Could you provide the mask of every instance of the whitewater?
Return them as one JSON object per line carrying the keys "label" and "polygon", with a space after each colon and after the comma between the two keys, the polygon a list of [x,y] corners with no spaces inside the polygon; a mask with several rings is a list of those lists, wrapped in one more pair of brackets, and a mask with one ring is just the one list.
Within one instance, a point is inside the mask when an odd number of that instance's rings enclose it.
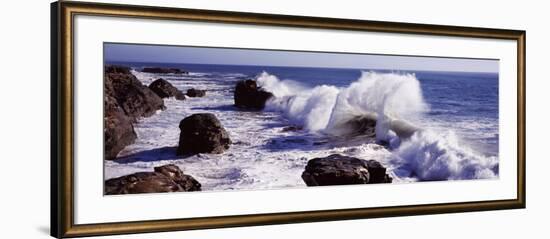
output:
{"label": "whitewater", "polygon": [[[491,123],[463,117],[455,121],[436,116],[441,113],[426,102],[419,79],[414,73],[362,71],[356,80],[348,84],[305,84],[299,80],[279,78],[276,73],[271,74],[267,71],[260,72],[253,77],[262,88],[273,93],[275,97],[268,101],[265,110],[258,112],[240,110],[233,106],[233,89],[237,81],[250,78],[250,74],[234,72],[191,72],[187,75],[159,74],[142,73],[134,70],[133,74],[146,86],[159,77],[165,79],[184,92],[189,88],[206,89],[208,94],[202,98],[189,98],[184,101],[165,99],[166,110],[158,112],[151,117],[142,119],[134,126],[138,137],[135,143],[126,147],[120,154],[118,161],[105,161],[105,179],[122,176],[140,171],[150,171],[153,167],[170,163],[176,164],[187,174],[191,175],[201,182],[203,190],[268,189],[306,186],[300,177],[308,160],[337,153],[364,159],[375,159],[384,165],[396,183],[423,181],[477,179],[498,178],[498,153],[487,153],[477,149],[472,145],[480,145],[467,136],[475,132],[474,139],[489,139],[498,133]],[[186,157],[176,156],[176,149],[179,137],[179,121],[193,113],[214,113],[229,133],[233,143],[228,151],[222,154],[200,154]],[[375,135],[356,135],[347,123],[357,117],[368,117],[377,120]],[[403,135],[403,128],[415,130]],[[290,125],[298,130],[288,130]],[[467,124],[472,120],[479,124]]]}

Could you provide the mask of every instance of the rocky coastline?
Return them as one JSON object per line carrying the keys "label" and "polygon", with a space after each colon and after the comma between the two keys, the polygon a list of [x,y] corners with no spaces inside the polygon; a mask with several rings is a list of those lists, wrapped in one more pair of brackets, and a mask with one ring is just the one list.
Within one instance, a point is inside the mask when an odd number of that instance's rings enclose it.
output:
{"label": "rocky coastline", "polygon": [[[147,86],[141,83],[132,72],[130,68],[123,66],[106,66],[104,77],[104,112],[105,160],[117,160],[118,153],[136,140],[138,136],[134,129],[134,124],[147,117],[166,109],[163,99],[174,97],[185,105],[187,97],[207,97],[206,91],[193,88],[189,89],[184,93],[164,79],[158,78]],[[392,178],[386,172],[386,168],[378,161],[371,159],[363,159],[336,154],[331,154],[324,157],[313,158],[308,160],[301,177],[306,186],[314,186],[387,183],[392,183]],[[121,194],[201,191],[201,184],[193,176],[185,174],[179,167],[173,164],[154,167],[154,172],[139,172],[111,179],[105,180],[105,195]],[[176,155],[208,154],[223,154],[230,148],[233,143],[227,131],[216,115],[209,113],[196,113],[183,118],[178,125],[180,132]],[[251,79],[238,81],[234,88],[234,102],[235,110],[246,110],[259,111],[265,108],[266,102],[275,96],[258,86],[257,82]],[[376,121],[368,118],[358,118],[349,123],[354,133],[368,135],[374,137]],[[188,74],[188,72],[180,69],[155,67],[141,69],[142,72],[162,74]],[[289,125],[282,132],[301,130],[301,126]]]}

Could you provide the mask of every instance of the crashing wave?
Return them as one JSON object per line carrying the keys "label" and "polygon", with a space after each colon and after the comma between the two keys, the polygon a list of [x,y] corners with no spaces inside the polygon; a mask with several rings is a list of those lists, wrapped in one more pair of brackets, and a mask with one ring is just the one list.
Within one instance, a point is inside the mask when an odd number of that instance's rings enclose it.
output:
{"label": "crashing wave", "polygon": [[395,175],[404,178],[414,178],[420,181],[466,179],[493,178],[498,175],[498,157],[486,157],[459,143],[459,138],[451,131],[442,134],[438,134],[430,130],[417,128],[411,122],[422,120],[429,107],[423,99],[420,83],[414,74],[382,73],[364,71],[358,80],[346,87],[339,87],[324,85],[308,88],[293,80],[282,80],[266,72],[261,73],[256,79],[261,87],[277,96],[268,101],[265,110],[280,111],[293,123],[302,125],[307,129],[314,132],[338,136],[351,134],[362,127],[370,120],[375,122],[375,135],[377,140],[388,144],[393,150],[391,163],[395,165]]}

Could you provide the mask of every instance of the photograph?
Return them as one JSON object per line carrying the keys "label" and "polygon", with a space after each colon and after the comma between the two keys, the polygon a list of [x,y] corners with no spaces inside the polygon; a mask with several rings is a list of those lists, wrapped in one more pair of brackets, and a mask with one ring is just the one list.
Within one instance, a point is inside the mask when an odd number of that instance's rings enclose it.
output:
{"label": "photograph", "polygon": [[104,195],[147,193],[238,190],[259,190],[338,185],[417,183],[431,181],[481,180],[499,179],[499,59],[453,58],[438,56],[415,56],[333,52],[156,45],[105,42],[103,46],[104,66]]}

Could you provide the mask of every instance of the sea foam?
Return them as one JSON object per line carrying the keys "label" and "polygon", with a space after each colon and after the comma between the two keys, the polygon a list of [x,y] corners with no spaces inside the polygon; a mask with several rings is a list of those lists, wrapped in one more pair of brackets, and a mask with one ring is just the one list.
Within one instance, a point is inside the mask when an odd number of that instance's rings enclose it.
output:
{"label": "sea foam", "polygon": [[465,146],[453,131],[441,132],[436,132],[429,130],[423,130],[415,133],[409,140],[403,141],[401,145],[393,152],[391,163],[399,166],[393,171],[397,176],[403,178],[411,177],[423,181],[474,179],[482,179],[495,178],[498,174],[498,158],[493,156],[484,156]]}
{"label": "sea foam", "polygon": [[308,89],[291,80],[280,80],[275,76],[264,72],[257,77],[258,84],[268,91],[272,92],[276,97],[267,103],[267,110],[280,110],[289,118],[296,123],[302,125],[311,131],[326,133],[334,135],[344,135],[350,130],[346,127],[346,123],[357,117],[369,115],[377,119],[377,137],[381,140],[389,140],[390,134],[389,126],[393,119],[413,119],[429,108],[423,99],[420,84],[414,74],[380,73],[364,71],[359,79],[347,87],[339,88],[332,86],[322,85]]}
{"label": "sea foam", "polygon": [[416,121],[429,121],[425,113],[429,111],[429,106],[424,101],[419,81],[414,74],[382,73],[364,71],[358,80],[345,87],[339,87],[323,85],[312,88],[306,88],[296,82],[289,80],[280,80],[275,76],[265,72],[256,77],[259,85],[276,96],[267,103],[267,110],[276,110],[280,111],[293,122],[301,125],[313,132],[339,136],[347,134],[351,129],[347,127],[349,121],[357,117],[370,117],[377,120],[375,131],[377,140],[389,143],[393,150],[390,162],[396,176],[402,178],[410,178],[421,181],[467,179],[493,178],[498,175],[498,158],[484,156],[461,143],[459,138],[453,131],[443,132],[437,132],[427,129],[418,129],[409,137],[401,139],[393,129],[399,127],[416,128],[410,123]]}

